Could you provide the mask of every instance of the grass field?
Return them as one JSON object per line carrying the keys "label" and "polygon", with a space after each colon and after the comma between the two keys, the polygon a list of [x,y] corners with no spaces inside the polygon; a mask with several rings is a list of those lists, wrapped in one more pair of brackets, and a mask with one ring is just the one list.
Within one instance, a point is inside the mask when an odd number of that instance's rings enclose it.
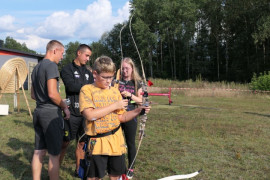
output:
{"label": "grass field", "polygon": [[[212,92],[200,91],[194,94],[190,91],[173,91],[172,96],[173,104],[169,106],[167,97],[149,97],[152,102],[152,110],[148,116],[148,120],[146,124],[146,136],[144,139],[136,161],[135,180],[150,180],[177,174],[187,174],[202,169],[204,170],[193,179],[211,180],[216,179],[237,179],[241,180],[252,179],[270,179],[270,116],[269,95],[235,92]],[[30,164],[34,146],[34,134],[32,122],[30,117],[22,93],[20,97],[21,113],[13,112],[13,97],[10,95],[5,95],[1,99],[0,104],[10,103],[10,116],[0,116],[0,135],[1,139],[0,160],[0,179],[22,179],[26,180],[31,179],[31,169]],[[74,155],[75,141],[69,148],[68,153],[61,167],[60,179],[73,179],[72,176],[75,166]],[[47,179],[47,158],[43,170],[42,179]],[[29,97],[29,93],[27,92],[32,112],[36,104]]]}

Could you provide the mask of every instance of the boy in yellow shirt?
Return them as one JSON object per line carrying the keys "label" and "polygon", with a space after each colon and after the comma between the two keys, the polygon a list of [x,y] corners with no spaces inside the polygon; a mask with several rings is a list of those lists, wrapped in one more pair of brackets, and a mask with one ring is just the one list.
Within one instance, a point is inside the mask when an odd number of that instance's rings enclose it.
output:
{"label": "boy in yellow shirt", "polygon": [[146,114],[150,111],[151,107],[139,107],[132,111],[126,111],[125,109],[128,104],[128,99],[123,99],[118,89],[110,86],[115,74],[116,68],[110,57],[102,56],[97,58],[93,67],[93,75],[96,81],[92,84],[81,87],[79,102],[80,106],[80,111],[86,120],[86,127],[85,132],[90,138],[90,142],[96,142],[94,143],[88,143],[93,145],[87,148],[91,148],[90,167],[87,176],[89,180],[101,179],[106,175],[105,171],[107,171],[111,180],[117,180],[123,173],[124,175],[126,170],[125,159],[126,147],[120,124],[121,123],[131,120],[140,114],[141,110],[145,109]]}

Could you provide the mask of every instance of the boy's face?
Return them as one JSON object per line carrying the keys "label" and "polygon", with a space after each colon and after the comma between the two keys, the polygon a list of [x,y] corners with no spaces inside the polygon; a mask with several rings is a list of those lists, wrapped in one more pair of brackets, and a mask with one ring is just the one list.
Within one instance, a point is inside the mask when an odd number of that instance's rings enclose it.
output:
{"label": "boy's face", "polygon": [[95,71],[93,71],[93,75],[95,79],[95,84],[96,82],[97,87],[104,89],[108,89],[109,88],[114,77],[114,73],[103,72],[99,74]]}

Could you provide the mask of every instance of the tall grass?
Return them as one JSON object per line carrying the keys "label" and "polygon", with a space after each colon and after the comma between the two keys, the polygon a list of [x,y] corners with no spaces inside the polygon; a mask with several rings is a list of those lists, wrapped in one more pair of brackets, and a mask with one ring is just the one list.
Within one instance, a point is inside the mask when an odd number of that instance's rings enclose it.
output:
{"label": "tall grass", "polygon": [[231,82],[212,82],[202,81],[201,79],[197,79],[196,81],[189,80],[183,81],[169,80],[159,79],[149,79],[153,82],[154,86],[149,87],[149,92],[162,93],[167,93],[169,92],[169,88],[171,88],[171,90],[172,96],[181,95],[189,96],[196,97],[194,96],[203,97],[201,96],[210,97],[226,97],[249,96],[254,96],[254,94],[259,95],[266,95],[270,94],[269,92],[262,92],[264,91],[259,92],[250,90],[250,85],[248,84],[243,84]]}
{"label": "tall grass", "polygon": [[175,88],[179,87],[184,88],[208,88],[210,89],[215,88],[230,89],[234,89],[249,90],[249,85],[247,84],[243,84],[231,82],[224,82],[226,81],[218,82],[212,82],[202,81],[202,80],[198,78],[197,80],[193,81],[194,80],[179,81],[175,80],[159,79],[150,79],[153,83],[155,87],[168,87]]}

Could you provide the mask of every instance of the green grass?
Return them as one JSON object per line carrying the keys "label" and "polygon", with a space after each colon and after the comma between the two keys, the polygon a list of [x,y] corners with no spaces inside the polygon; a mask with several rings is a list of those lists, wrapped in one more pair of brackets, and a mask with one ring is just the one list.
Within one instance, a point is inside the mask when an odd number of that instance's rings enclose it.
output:
{"label": "green grass", "polygon": [[[153,104],[146,125],[146,136],[143,140],[141,148],[136,161],[135,180],[149,180],[177,174],[187,174],[203,168],[203,172],[193,179],[229,179],[269,179],[270,175],[270,128],[269,95],[260,95],[248,94],[233,96],[188,96],[183,93],[177,93],[173,92],[172,96],[173,104],[169,106],[167,97],[149,97]],[[12,96],[8,95],[4,95],[0,101],[1,105],[6,102],[10,104],[10,116],[0,116],[0,135],[1,139],[0,160],[0,179],[31,179],[31,168],[30,164],[34,146],[34,135],[33,126],[22,93],[21,95],[21,112],[17,113],[12,111],[13,101]],[[75,143],[74,141],[69,148],[68,153],[61,167],[60,179],[73,179],[72,176],[75,165],[74,155]],[[42,179],[47,179],[47,158],[42,173]],[[36,104],[28,97],[32,111]]]}

